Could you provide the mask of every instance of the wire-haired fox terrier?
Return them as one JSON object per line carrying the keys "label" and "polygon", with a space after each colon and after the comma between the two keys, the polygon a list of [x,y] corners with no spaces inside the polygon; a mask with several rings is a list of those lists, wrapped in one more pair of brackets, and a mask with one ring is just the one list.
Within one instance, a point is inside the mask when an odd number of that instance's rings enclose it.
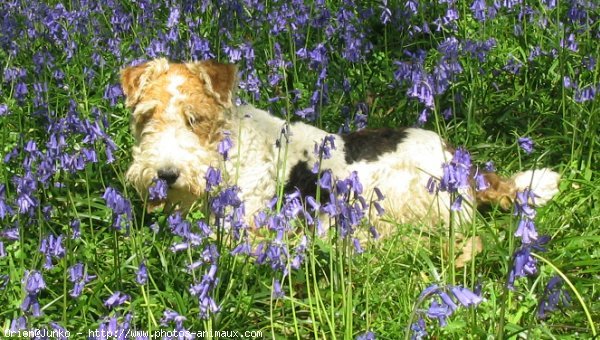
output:
{"label": "wire-haired fox terrier", "polygon": [[[316,143],[321,143],[329,133],[301,122],[292,123],[287,126],[288,140],[285,162],[281,154],[282,143],[276,143],[286,122],[250,105],[235,106],[234,99],[238,69],[233,65],[207,61],[185,63],[172,63],[162,58],[123,69],[121,79],[127,107],[133,111],[131,127],[135,138],[133,161],[127,173],[127,178],[144,198],[157,177],[169,184],[166,200],[149,202],[148,206],[166,205],[186,211],[205,194],[206,181],[205,176],[209,167],[223,167],[229,179],[235,181],[240,189],[240,197],[245,203],[246,216],[252,216],[277,194],[278,180],[284,183],[285,192],[300,191],[303,196],[314,196],[317,189],[317,175],[311,170],[319,157],[313,151]],[[444,172],[442,165],[452,160],[455,152],[434,132],[416,128],[384,129],[365,129],[357,132],[335,136],[335,148],[330,157],[321,161],[321,169],[330,169],[333,177],[344,178],[356,171],[364,188],[363,197],[371,197],[378,187],[386,197],[382,203],[387,220],[401,223],[422,222],[429,225],[449,223],[452,195],[442,190],[433,195],[427,188],[431,178],[442,179]],[[476,204],[498,204],[508,209],[515,198],[516,193],[529,187],[536,194],[535,205],[542,205],[558,192],[559,175],[547,169],[520,172],[510,178],[504,178],[492,173],[480,173],[486,182],[485,189],[476,191],[474,183],[463,192],[462,217],[469,219]],[[225,164],[217,149],[220,142],[227,135],[234,145]],[[394,228],[394,223],[378,223],[382,235],[390,234]]]}

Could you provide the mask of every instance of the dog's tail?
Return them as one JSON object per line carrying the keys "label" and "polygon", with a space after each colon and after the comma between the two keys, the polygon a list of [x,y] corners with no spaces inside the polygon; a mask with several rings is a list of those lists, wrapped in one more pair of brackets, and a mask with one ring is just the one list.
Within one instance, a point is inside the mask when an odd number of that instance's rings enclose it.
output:
{"label": "dog's tail", "polygon": [[545,204],[550,200],[559,192],[558,185],[560,178],[559,174],[547,168],[539,169],[520,172],[509,178],[504,178],[494,173],[483,173],[488,185],[486,189],[480,191],[476,191],[475,196],[478,205],[499,205],[502,209],[509,210],[514,203],[517,193],[529,189],[534,193],[534,202],[530,202],[537,206],[541,206]]}

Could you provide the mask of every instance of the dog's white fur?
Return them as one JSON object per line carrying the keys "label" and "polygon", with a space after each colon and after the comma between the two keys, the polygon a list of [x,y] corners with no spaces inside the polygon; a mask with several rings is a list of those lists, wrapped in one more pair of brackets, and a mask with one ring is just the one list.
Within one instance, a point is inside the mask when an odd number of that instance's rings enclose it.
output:
{"label": "dog's white fur", "polygon": [[[127,173],[127,178],[144,197],[161,169],[169,169],[178,173],[178,177],[169,187],[167,200],[163,202],[187,210],[199,198],[203,196],[206,183],[205,174],[209,166],[223,168],[230,184],[236,183],[241,189],[240,194],[245,203],[247,216],[251,216],[276,195],[277,180],[288,181],[293,166],[304,161],[311,167],[318,160],[313,152],[315,143],[319,143],[330,133],[300,122],[287,125],[285,121],[250,105],[233,106],[236,69],[228,65],[209,62],[174,64],[161,58],[138,66],[126,68],[122,73],[122,82],[128,106],[133,109],[132,128],[136,141],[133,151],[133,162]],[[345,178],[355,170],[365,189],[364,198],[371,199],[374,187],[378,187],[386,197],[383,203],[388,219],[399,222],[421,221],[431,225],[448,222],[450,218],[450,196],[444,191],[432,196],[425,188],[430,177],[442,178],[442,164],[452,159],[452,151],[436,133],[416,128],[405,129],[406,137],[391,151],[383,153],[374,161],[362,160],[346,164],[344,139],[337,137],[331,159],[322,160],[322,168],[331,170],[336,178]],[[511,180],[494,177],[498,182],[484,200],[491,201],[513,200],[515,192],[531,186],[538,197],[536,204],[544,204],[557,193],[558,174],[547,169],[517,173]],[[216,150],[225,130],[229,133],[234,145],[226,162]],[[472,190],[467,190],[461,218],[470,219],[477,194]],[[392,232],[392,224],[385,223],[380,233],[384,235]],[[289,144],[280,133],[285,126],[288,130]]]}

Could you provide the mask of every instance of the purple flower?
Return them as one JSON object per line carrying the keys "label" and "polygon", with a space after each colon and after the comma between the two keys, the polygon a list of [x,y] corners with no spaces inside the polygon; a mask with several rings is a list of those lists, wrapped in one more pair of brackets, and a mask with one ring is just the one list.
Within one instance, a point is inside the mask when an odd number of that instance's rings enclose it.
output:
{"label": "purple flower", "polygon": [[75,219],[71,221],[70,226],[72,230],[72,234],[71,238],[74,239],[79,239],[81,236],[80,225],[80,221],[79,219]]}
{"label": "purple flower", "polygon": [[129,201],[125,198],[115,189],[109,186],[104,193],[103,198],[106,202],[107,206],[112,210],[113,220],[113,227],[120,230],[124,225],[128,231],[132,215],[131,205]]}
{"label": "purple flower", "polygon": [[[596,86],[590,85],[588,86],[583,87],[585,88],[576,88],[573,98],[573,100],[579,103],[581,103],[589,101],[594,100],[595,96],[596,96],[597,90]],[[600,84],[599,87],[600,89]]]}
{"label": "purple flower", "polygon": [[55,335],[58,340],[68,340],[67,336],[66,335],[66,329],[59,325],[58,323],[54,322],[50,322],[50,325]]}
{"label": "purple flower", "polygon": [[566,48],[574,52],[578,52],[579,50],[577,42],[575,40],[575,35],[572,33],[570,33],[566,41],[563,39],[561,39],[560,44],[560,45],[562,48]]}
{"label": "purple flower", "polygon": [[426,330],[426,325],[424,319],[421,317],[419,317],[418,320],[411,325],[411,329],[412,333],[411,336],[411,340],[419,340],[425,338],[428,334]]}
{"label": "purple flower", "polygon": [[37,317],[41,316],[41,312],[40,305],[38,300],[38,296],[41,291],[42,290],[46,289],[46,285],[43,279],[42,274],[38,271],[25,271],[25,274],[23,280],[27,294],[21,305],[21,310],[24,312],[31,312],[33,316]]}
{"label": "purple flower", "polygon": [[466,149],[459,147],[456,150],[452,160],[448,163],[444,164],[443,169],[443,176],[440,182],[440,190],[450,192],[457,192],[461,189],[466,189],[470,187],[470,182],[469,178],[471,166],[471,162],[470,155]]}
{"label": "purple flower", "polygon": [[206,192],[211,192],[212,188],[217,186],[221,183],[222,179],[220,170],[215,168],[211,166],[207,170],[206,175],[205,173],[206,185]]}
{"label": "purple flower", "polygon": [[228,160],[228,156],[229,150],[233,147],[233,143],[230,137],[230,132],[226,131],[222,133],[224,134],[224,138],[219,142],[218,147],[218,152],[223,156],[224,160]]}
{"label": "purple flower", "polygon": [[174,322],[176,323],[176,327],[179,328],[183,325],[183,321],[187,320],[187,318],[172,310],[166,310],[163,312],[163,316],[160,320],[161,325],[163,326],[167,326],[169,322]]}
{"label": "purple flower", "polygon": [[358,254],[362,254],[364,251],[358,239],[357,238],[353,238],[352,241],[355,251]]}
{"label": "purple flower", "polygon": [[376,340],[375,333],[371,331],[367,331],[367,332],[361,334],[356,337],[355,340]]}
{"label": "purple flower", "polygon": [[528,154],[530,154],[533,152],[534,148],[534,143],[532,139],[528,137],[521,137],[519,138],[518,139],[518,143],[521,148]]}
{"label": "purple flower", "polygon": [[54,235],[50,235],[43,239],[40,246],[39,251],[46,256],[46,261],[43,268],[48,269],[53,268],[52,258],[56,258],[59,259],[65,256],[65,250],[62,244],[63,234],[56,237]]}
{"label": "purple flower", "polygon": [[217,270],[217,266],[214,264],[212,264],[209,269],[203,277],[201,282],[193,285],[189,289],[190,293],[198,298],[200,310],[200,318],[207,319],[212,313],[216,313],[220,311],[220,307],[216,303],[210,295],[211,291],[215,288],[218,282],[218,278],[216,276]]}
{"label": "purple flower", "polygon": [[89,276],[82,263],[76,263],[76,264],[68,268],[69,274],[69,281],[74,283],[74,287],[69,293],[72,297],[76,298],[80,296],[82,292],[85,285],[97,277],[94,275]]}
{"label": "purple flower", "polygon": [[23,316],[20,317],[12,320],[11,323],[10,327],[10,331],[16,333],[21,330],[26,330],[27,328],[27,321],[25,317]]}
{"label": "purple flower", "polygon": [[426,313],[429,318],[434,318],[438,319],[440,326],[443,327],[447,325],[447,318],[454,312],[447,304],[441,303],[437,301],[433,301],[430,306]]}
{"label": "purple flower", "polygon": [[518,249],[513,256],[513,266],[508,276],[507,287],[514,290],[514,283],[517,278],[529,276],[533,275],[537,273],[537,259],[531,255],[531,249],[536,249],[542,251],[546,251],[540,246],[549,241],[547,237],[541,237],[534,243],[524,245]]}
{"label": "purple flower", "polygon": [[458,194],[452,203],[450,209],[453,211],[460,211],[462,207],[462,203],[464,199],[462,195]]}
{"label": "purple flower", "polygon": [[115,291],[108,299],[104,301],[104,305],[109,308],[113,308],[117,306],[121,305],[126,301],[130,299],[130,297],[126,294],[124,294],[118,291]]}
{"label": "purple flower", "polygon": [[562,308],[570,305],[571,297],[567,290],[562,288],[564,283],[561,278],[561,277],[557,275],[551,278],[545,288],[544,293],[538,305],[537,315],[539,319],[544,319],[548,317],[548,313],[552,312],[558,308]]}
{"label": "purple flower", "polygon": [[[438,285],[434,284],[424,290],[419,296],[419,302],[432,298],[429,308],[425,311],[418,310],[418,313],[425,313],[429,318],[437,318],[442,328],[447,324],[447,318],[451,316],[459,307],[455,300],[463,307],[475,306],[483,301],[482,297],[463,287],[450,285],[444,289]],[[411,329],[414,333],[412,337],[418,339],[426,335],[424,322],[421,315],[415,324],[411,325]],[[445,291],[449,289],[452,294],[452,296]]]}
{"label": "purple flower", "polygon": [[[6,198],[6,188],[5,184],[1,183],[0,184],[0,220],[4,219],[5,216],[14,214],[12,208],[8,205],[7,205],[5,200]],[[0,236],[2,236],[4,232],[3,230],[1,233],[0,231]]]}
{"label": "purple flower", "polygon": [[524,244],[529,244],[537,240],[538,236],[533,220],[525,217],[519,221],[518,227],[514,235],[517,237],[521,237],[521,242]]}
{"label": "purple flower", "polygon": [[146,284],[148,279],[147,268],[145,262],[146,261],[142,261],[138,268],[137,272],[136,273],[136,282],[141,285],[145,285]]}
{"label": "purple flower", "polygon": [[279,299],[285,297],[285,293],[282,289],[282,287],[280,282],[278,279],[274,279],[273,283],[272,294],[272,298],[277,299]]}
{"label": "purple flower", "polygon": [[470,7],[473,12],[475,18],[480,21],[484,21],[486,20],[487,8],[486,1],[484,0],[475,0]]}
{"label": "purple flower", "polygon": [[162,201],[166,199],[167,198],[167,194],[168,186],[166,181],[161,179],[155,179],[153,180],[154,184],[149,188],[149,200],[152,201]]}
{"label": "purple flower", "polygon": [[0,117],[3,116],[10,114],[7,104],[0,104]]}
{"label": "purple flower", "polygon": [[386,25],[391,22],[392,18],[392,13],[388,6],[388,2],[387,0],[383,0],[382,3],[377,6],[381,9],[380,20],[384,25]]}
{"label": "purple flower", "polygon": [[179,22],[180,14],[180,9],[177,7],[172,7],[171,10],[170,14],[168,18],[167,25],[165,25],[169,28],[171,28],[173,27]]}
{"label": "purple flower", "polygon": [[483,173],[478,172],[475,176],[475,185],[476,191],[483,191],[489,188],[490,185],[489,184],[485,177]]}
{"label": "purple flower", "polygon": [[477,305],[483,301],[482,297],[474,293],[468,289],[463,287],[455,286],[451,288],[452,293],[461,304],[466,307],[473,305]]}
{"label": "purple flower", "polygon": [[314,153],[317,157],[321,157],[324,159],[329,159],[332,157],[331,152],[332,148],[334,150],[336,149],[335,144],[335,136],[331,135],[328,135],[322,139],[321,143],[315,143],[314,149]]}
{"label": "purple flower", "polygon": [[25,284],[25,289],[28,294],[36,295],[40,293],[40,291],[45,289],[46,285],[42,275],[39,271],[25,271],[25,274],[23,280]]}
{"label": "purple flower", "polygon": [[488,172],[495,172],[496,170],[495,166],[493,162],[494,161],[489,161],[485,163],[484,169]]}
{"label": "purple flower", "polygon": [[108,101],[110,106],[113,107],[120,101],[123,96],[122,87],[118,84],[111,84],[113,85],[108,85],[105,90],[103,98],[104,99]]}
{"label": "purple flower", "polygon": [[515,205],[515,210],[514,215],[517,215],[521,218],[534,219],[536,215],[536,212],[533,206],[531,206],[535,204],[535,195],[532,190],[528,189],[522,190],[524,191],[517,192],[516,196]]}
{"label": "purple flower", "polygon": [[2,237],[8,240],[14,241],[19,240],[19,229],[15,228],[9,228],[11,229],[7,229],[0,231],[0,237]]}

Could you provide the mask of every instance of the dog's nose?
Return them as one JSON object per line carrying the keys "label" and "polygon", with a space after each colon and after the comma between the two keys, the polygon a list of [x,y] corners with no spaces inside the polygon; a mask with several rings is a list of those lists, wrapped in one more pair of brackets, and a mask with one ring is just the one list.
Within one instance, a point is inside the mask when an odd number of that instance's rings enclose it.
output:
{"label": "dog's nose", "polygon": [[159,179],[161,179],[165,181],[168,185],[173,185],[171,184],[175,183],[179,176],[180,175],[178,170],[173,168],[162,168],[164,169],[159,169],[157,173]]}

